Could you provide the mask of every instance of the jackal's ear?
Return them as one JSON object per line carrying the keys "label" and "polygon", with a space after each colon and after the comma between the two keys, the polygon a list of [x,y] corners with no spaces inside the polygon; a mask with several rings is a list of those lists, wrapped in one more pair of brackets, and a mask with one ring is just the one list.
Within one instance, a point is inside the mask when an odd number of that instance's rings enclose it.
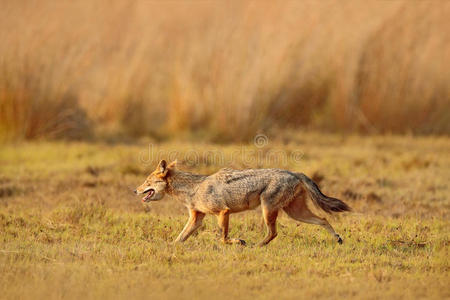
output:
{"label": "jackal's ear", "polygon": [[175,160],[171,162],[167,167],[167,169],[174,169],[177,165],[178,161],[177,163],[177,160]]}
{"label": "jackal's ear", "polygon": [[158,163],[157,171],[158,171],[163,174],[166,172],[166,166],[167,164],[165,160],[161,160],[159,164]]}

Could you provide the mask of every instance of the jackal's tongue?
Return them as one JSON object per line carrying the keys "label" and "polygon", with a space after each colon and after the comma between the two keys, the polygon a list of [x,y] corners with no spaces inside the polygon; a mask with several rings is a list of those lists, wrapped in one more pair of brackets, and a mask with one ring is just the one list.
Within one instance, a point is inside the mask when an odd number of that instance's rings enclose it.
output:
{"label": "jackal's tongue", "polygon": [[150,190],[142,200],[145,201],[146,201],[152,197],[154,193],[154,190]]}

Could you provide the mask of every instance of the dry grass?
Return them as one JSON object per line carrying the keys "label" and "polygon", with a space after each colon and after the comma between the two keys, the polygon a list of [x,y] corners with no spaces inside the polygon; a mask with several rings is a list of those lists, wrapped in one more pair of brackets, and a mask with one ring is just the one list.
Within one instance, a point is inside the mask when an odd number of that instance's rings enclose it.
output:
{"label": "dry grass", "polygon": [[3,1],[0,20],[0,134],[3,139],[32,138],[44,136],[87,136],[94,131],[100,135],[130,136],[180,134],[184,132],[217,141],[237,141],[249,139],[258,131],[276,127],[294,127],[305,126],[331,130],[360,130],[366,132],[390,132],[449,133],[450,61],[449,23],[450,5],[445,1],[286,1],[278,3],[256,1],[199,1],[191,2],[169,1],[107,1],[56,3],[52,1]]}
{"label": "dry grass", "polygon": [[[253,146],[177,143],[154,144],[152,149],[147,144],[119,145],[72,143],[33,143],[6,145],[0,149],[0,289],[5,299],[30,298],[190,298],[257,298],[266,299],[331,298],[429,298],[449,298],[449,216],[450,142],[448,138],[425,138],[376,136],[371,138],[331,136],[308,134],[296,135],[285,133],[290,139],[280,136],[261,149]],[[209,174],[222,166],[245,167],[278,167],[302,171],[316,179],[325,193],[342,198],[354,208],[353,213],[328,218],[345,240],[341,247],[322,229],[312,225],[298,224],[282,214],[278,225],[279,235],[267,248],[252,247],[264,236],[258,211],[233,215],[231,219],[231,236],[246,239],[250,247],[224,246],[219,242],[215,219],[207,216],[205,224],[198,233],[182,245],[170,245],[187,219],[185,209],[171,198],[144,207],[131,192],[160,158],[176,155],[183,164],[183,169]],[[302,153],[300,161],[290,154]]]}

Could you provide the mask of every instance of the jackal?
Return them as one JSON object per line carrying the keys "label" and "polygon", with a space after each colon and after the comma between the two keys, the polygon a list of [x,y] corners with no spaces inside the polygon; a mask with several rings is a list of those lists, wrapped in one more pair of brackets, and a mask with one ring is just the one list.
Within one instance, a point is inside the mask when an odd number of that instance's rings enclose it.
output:
{"label": "jackal", "polygon": [[154,172],[150,174],[143,184],[133,191],[137,194],[146,194],[142,200],[144,202],[161,200],[167,194],[173,196],[182,202],[189,210],[189,220],[177,238],[175,242],[183,242],[201,226],[205,214],[213,214],[217,216],[223,242],[227,244],[237,243],[245,246],[245,240],[228,238],[229,222],[229,215],[235,213],[256,208],[261,204],[263,217],[267,230],[267,235],[258,245],[263,246],[267,244],[277,236],[276,223],[278,212],[281,208],[292,218],[298,221],[322,226],[341,244],[342,240],[325,218],[321,218],[313,214],[306,205],[306,193],[310,197],[315,205],[328,213],[350,211],[350,207],[339,199],[326,196],[321,192],[315,182],[302,173],[296,173],[279,169],[256,169],[236,170],[225,168],[211,175],[199,175],[181,171],[176,168],[176,161],[169,164],[162,160]]}

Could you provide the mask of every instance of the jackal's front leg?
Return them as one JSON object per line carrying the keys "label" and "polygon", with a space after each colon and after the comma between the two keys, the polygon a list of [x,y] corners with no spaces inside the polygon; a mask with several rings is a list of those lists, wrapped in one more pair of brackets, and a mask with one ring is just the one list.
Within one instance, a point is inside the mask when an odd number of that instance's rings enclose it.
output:
{"label": "jackal's front leg", "polygon": [[229,210],[223,210],[225,211],[221,211],[217,217],[218,217],[218,223],[221,229],[222,233],[222,242],[226,244],[233,244],[235,243],[246,246],[246,241],[239,239],[231,239],[228,237],[229,223],[229,214],[230,214]]}
{"label": "jackal's front leg", "polygon": [[190,210],[189,213],[190,216],[188,221],[183,229],[175,241],[175,243],[178,242],[183,242],[197,229],[201,226],[203,218],[204,218],[205,214],[201,212],[193,210]]}

